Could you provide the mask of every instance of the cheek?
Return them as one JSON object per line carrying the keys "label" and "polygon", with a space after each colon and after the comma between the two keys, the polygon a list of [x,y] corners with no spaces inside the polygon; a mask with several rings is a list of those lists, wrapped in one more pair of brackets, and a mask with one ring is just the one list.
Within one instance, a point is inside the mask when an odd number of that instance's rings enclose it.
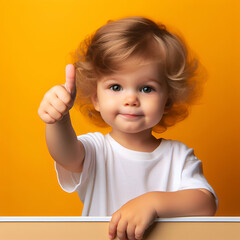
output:
{"label": "cheek", "polygon": [[145,108],[145,112],[151,117],[157,121],[161,121],[160,120],[164,112],[166,101],[166,99],[164,98],[158,98],[146,103]]}
{"label": "cheek", "polygon": [[166,98],[164,97],[157,97],[150,99],[145,103],[145,107],[150,110],[151,109],[160,110],[164,109],[164,108],[166,104]]}
{"label": "cheek", "polygon": [[105,122],[110,126],[112,126],[112,123],[116,116],[117,111],[116,110],[116,106],[112,103],[114,102],[108,101],[110,102],[105,102],[104,104],[100,104],[100,110],[99,108],[100,112],[99,110],[101,116],[104,121]]}
{"label": "cheek", "polygon": [[117,101],[112,97],[108,97],[107,95],[103,96],[103,94],[99,99],[99,110],[103,118],[108,118],[115,114],[116,114],[119,105]]}
{"label": "cheek", "polygon": [[108,112],[114,111],[115,108],[116,110],[116,105],[117,105],[115,101],[113,99],[109,99],[103,98],[99,105],[100,107],[100,111],[110,111]]}

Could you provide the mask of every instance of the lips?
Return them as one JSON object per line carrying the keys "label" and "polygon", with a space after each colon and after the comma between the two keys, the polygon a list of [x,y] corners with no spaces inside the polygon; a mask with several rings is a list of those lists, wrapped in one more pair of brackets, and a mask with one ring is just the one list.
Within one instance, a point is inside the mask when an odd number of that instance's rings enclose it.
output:
{"label": "lips", "polygon": [[139,114],[125,113],[120,113],[121,116],[128,119],[133,119],[138,118],[143,116],[143,114]]}

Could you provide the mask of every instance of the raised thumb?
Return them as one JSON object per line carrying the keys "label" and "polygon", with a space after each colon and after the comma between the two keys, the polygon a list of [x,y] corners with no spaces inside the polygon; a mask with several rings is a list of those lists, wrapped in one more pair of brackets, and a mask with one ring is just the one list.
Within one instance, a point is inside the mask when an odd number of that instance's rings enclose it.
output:
{"label": "raised thumb", "polygon": [[73,64],[69,64],[66,66],[65,73],[66,71],[66,76],[65,87],[67,90],[72,96],[74,98],[76,94],[76,83],[75,72],[75,68]]}

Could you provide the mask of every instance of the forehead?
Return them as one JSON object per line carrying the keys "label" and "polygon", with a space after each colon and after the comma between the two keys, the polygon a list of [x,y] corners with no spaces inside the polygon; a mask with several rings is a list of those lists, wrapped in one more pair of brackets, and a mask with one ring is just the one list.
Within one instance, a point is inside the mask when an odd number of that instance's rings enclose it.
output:
{"label": "forehead", "polygon": [[108,79],[113,77],[116,78],[127,77],[131,78],[131,77],[135,78],[148,79],[161,80],[162,78],[161,64],[159,62],[153,61],[147,61],[143,62],[136,59],[130,59],[123,63],[119,66],[118,70],[114,71],[113,73],[107,74],[101,77],[101,79]]}

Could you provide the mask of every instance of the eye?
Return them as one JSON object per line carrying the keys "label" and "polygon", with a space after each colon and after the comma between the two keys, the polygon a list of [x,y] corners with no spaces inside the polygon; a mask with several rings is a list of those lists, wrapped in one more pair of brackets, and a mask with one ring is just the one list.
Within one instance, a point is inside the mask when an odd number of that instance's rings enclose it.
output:
{"label": "eye", "polygon": [[140,91],[144,93],[149,93],[155,90],[151,87],[149,86],[144,86]]}
{"label": "eye", "polygon": [[118,91],[122,90],[122,87],[120,85],[116,84],[113,85],[109,88],[114,91]]}

